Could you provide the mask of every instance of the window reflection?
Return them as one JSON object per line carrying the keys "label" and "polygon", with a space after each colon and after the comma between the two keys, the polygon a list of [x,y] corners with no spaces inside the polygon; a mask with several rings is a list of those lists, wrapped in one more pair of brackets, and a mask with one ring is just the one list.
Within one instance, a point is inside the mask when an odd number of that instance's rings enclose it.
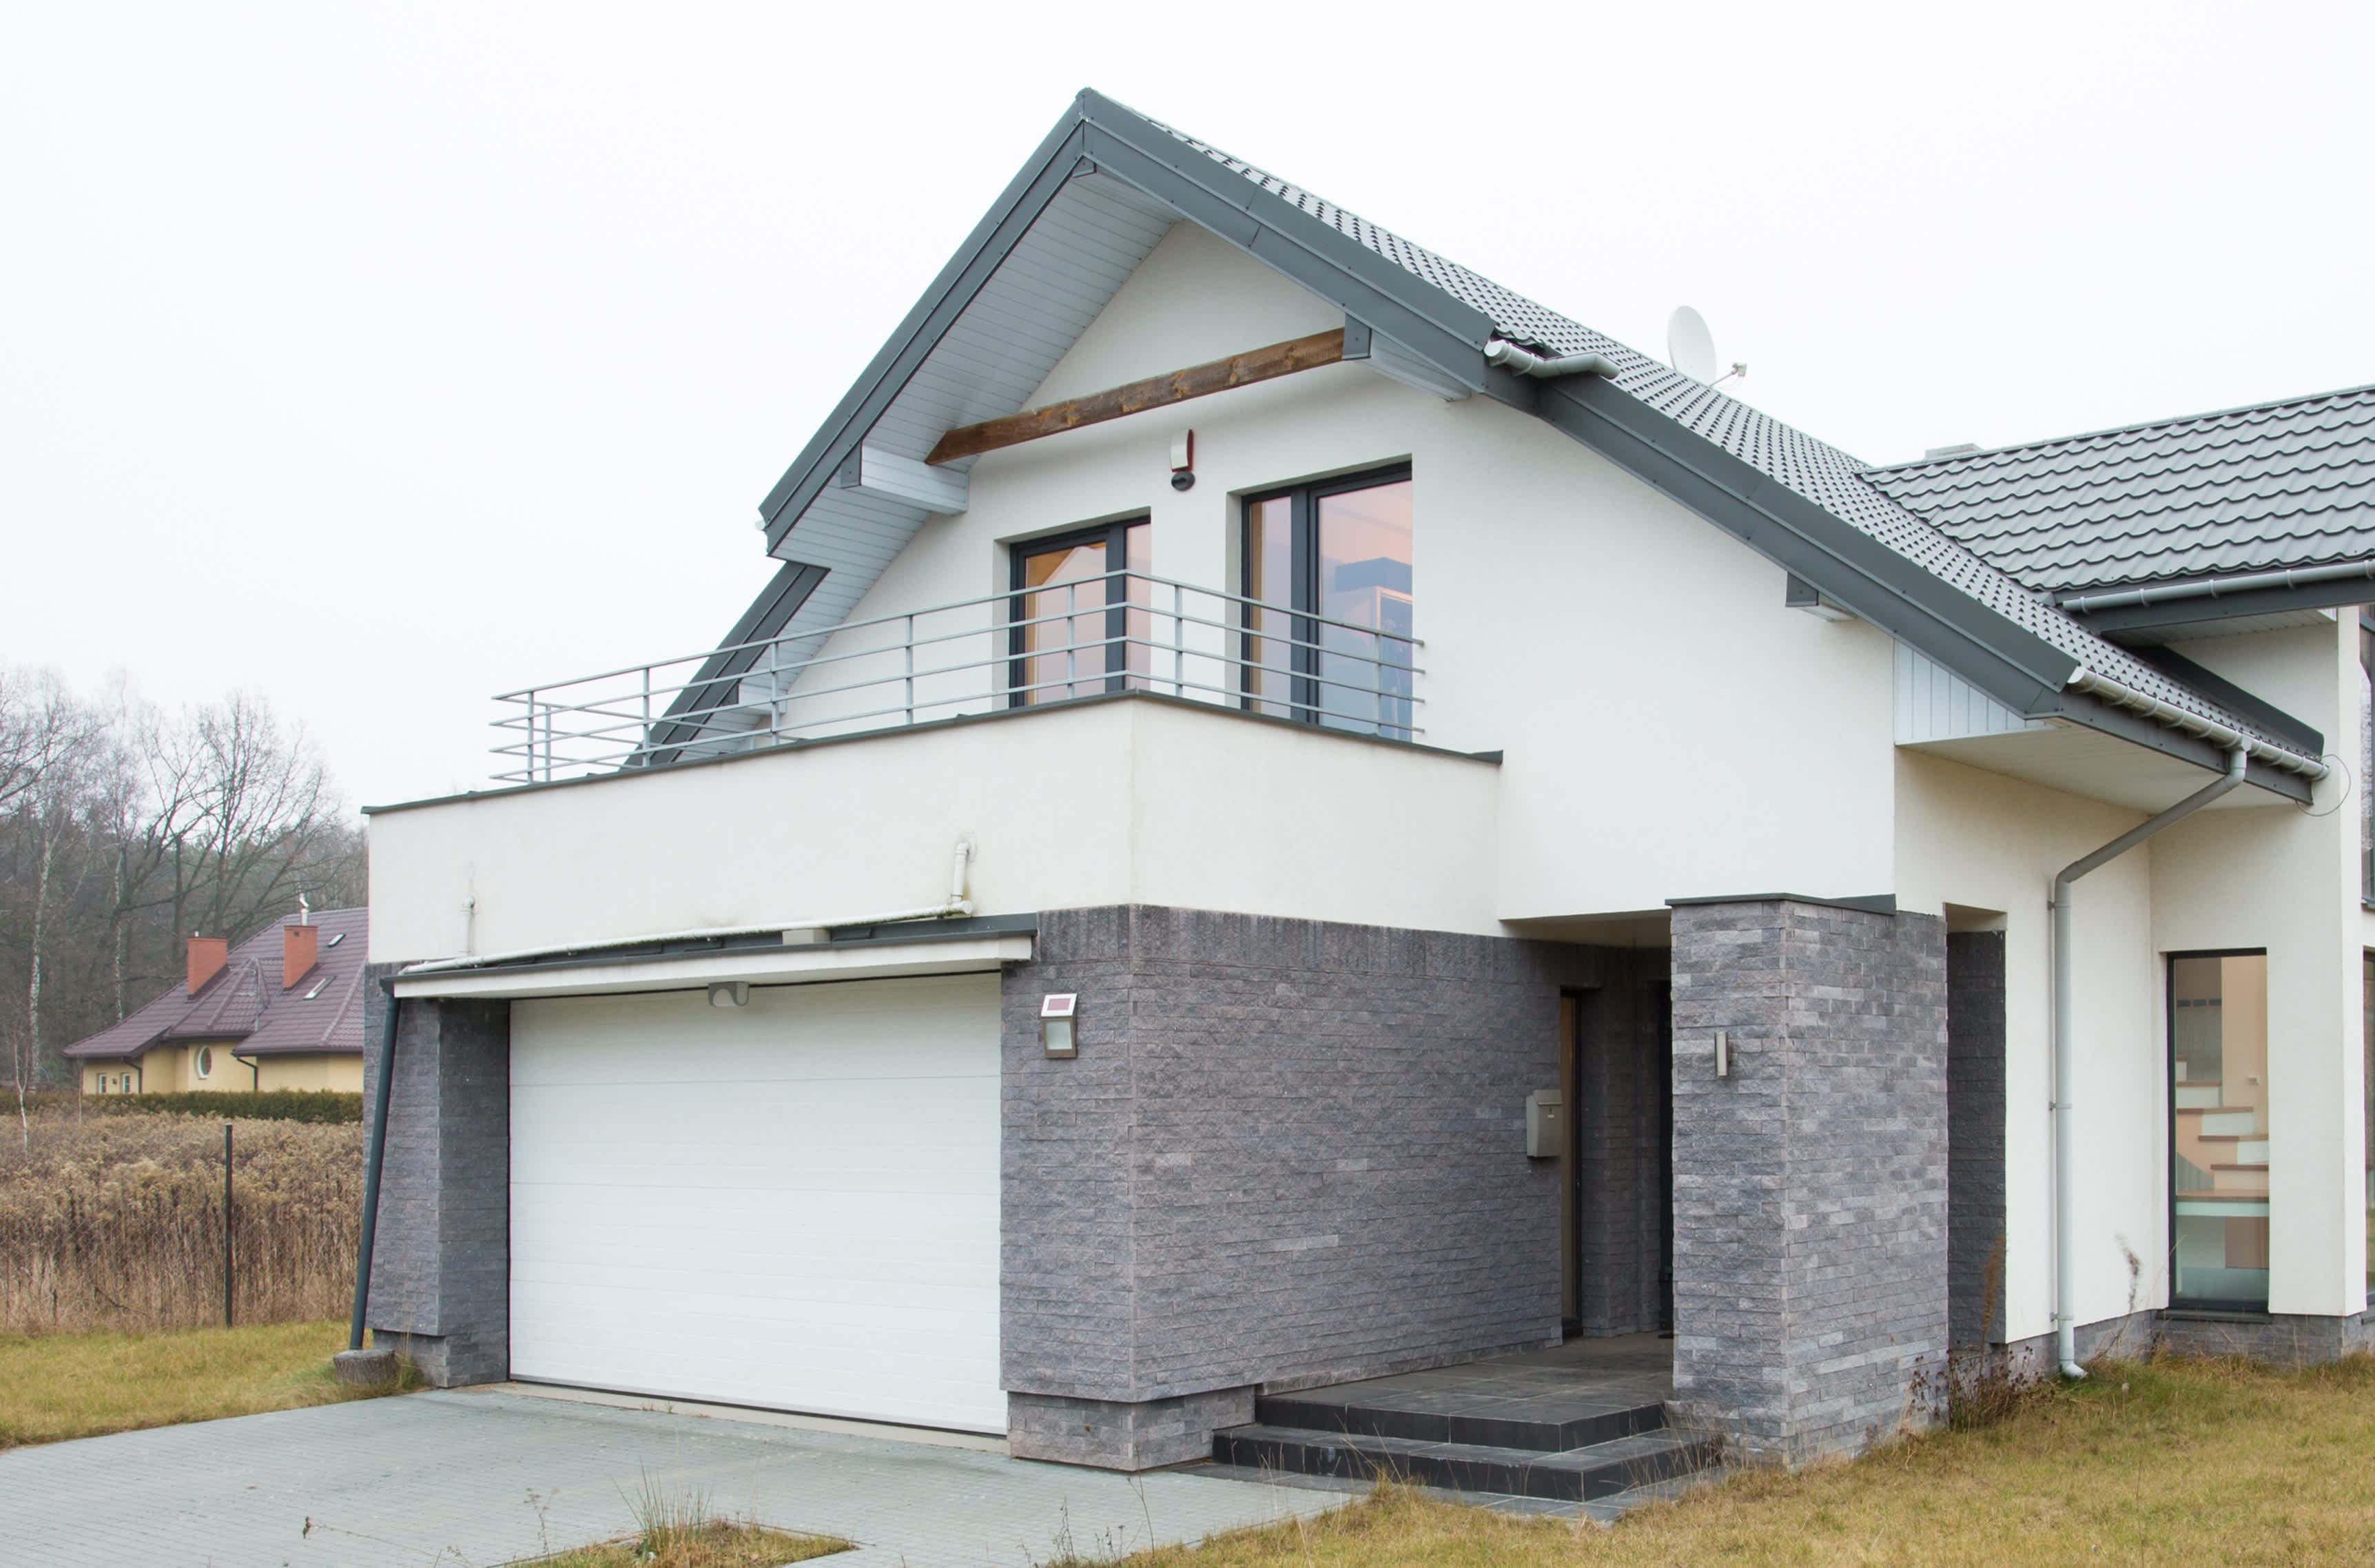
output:
{"label": "window reflection", "polygon": [[1362,733],[1410,739],[1413,734],[1412,485],[1408,477],[1399,474],[1313,485],[1246,503],[1244,593],[1257,602],[1246,610],[1247,705],[1258,711]]}
{"label": "window reflection", "polygon": [[2182,1302],[2262,1307],[2267,1303],[2270,1235],[2267,989],[2264,953],[2175,957],[2170,960],[2169,1008],[2171,1053],[2174,1295]]}
{"label": "window reflection", "polygon": [[1109,525],[1016,549],[1011,701],[1017,705],[1030,705],[1146,686],[1151,625],[1143,581],[1110,575],[1117,572],[1142,574],[1151,570],[1151,528],[1145,521]]}

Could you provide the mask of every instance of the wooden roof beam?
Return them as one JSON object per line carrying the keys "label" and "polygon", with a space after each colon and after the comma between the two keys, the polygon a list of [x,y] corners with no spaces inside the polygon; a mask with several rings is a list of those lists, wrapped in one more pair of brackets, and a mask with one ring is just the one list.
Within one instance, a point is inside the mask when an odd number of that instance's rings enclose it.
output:
{"label": "wooden roof beam", "polygon": [[1337,328],[1064,401],[946,431],[924,460],[928,465],[939,465],[1148,410],[1338,362],[1344,358],[1345,331]]}

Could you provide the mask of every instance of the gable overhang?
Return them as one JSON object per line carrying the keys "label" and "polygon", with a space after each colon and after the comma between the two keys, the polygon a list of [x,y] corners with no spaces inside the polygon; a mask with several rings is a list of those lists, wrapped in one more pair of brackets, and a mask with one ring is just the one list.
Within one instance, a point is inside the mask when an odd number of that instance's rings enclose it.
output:
{"label": "gable overhang", "polygon": [[775,551],[834,477],[862,451],[867,434],[1037,221],[1076,176],[1101,174],[1208,230],[1342,310],[1350,320],[1395,342],[1471,391],[1515,380],[1487,369],[1483,357],[1494,325],[1485,313],[1449,297],[1278,195],[1247,180],[1143,117],[1092,90],[1081,92],[760,505],[769,549]]}
{"label": "gable overhang", "polygon": [[[1348,338],[1380,339],[1448,388],[1477,392],[1541,418],[1808,583],[1826,598],[1895,636],[2023,717],[2075,722],[2213,772],[2224,772],[2226,753],[2216,743],[2068,688],[2082,672],[2074,656],[1599,375],[1544,381],[1515,375],[1486,359],[1496,331],[1493,319],[1152,122],[1092,90],[1081,93],[761,504],[769,552],[785,555],[806,512],[864,459],[870,432],[1071,182],[1089,175],[1114,182],[1174,218],[1196,223],[1344,312]],[[845,583],[799,625],[791,620],[832,571],[786,560],[806,588],[751,607],[733,640],[809,635],[833,619],[861,586]],[[2307,799],[2310,783],[2280,767],[2254,760],[2250,781],[2292,799]],[[711,695],[736,673],[726,663],[702,676]]]}

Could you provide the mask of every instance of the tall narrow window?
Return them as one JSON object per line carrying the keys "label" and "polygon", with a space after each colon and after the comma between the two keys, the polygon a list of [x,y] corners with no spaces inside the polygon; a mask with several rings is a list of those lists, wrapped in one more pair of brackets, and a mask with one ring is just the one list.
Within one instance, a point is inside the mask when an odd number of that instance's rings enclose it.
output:
{"label": "tall narrow window", "polygon": [[1119,521],[1013,548],[1010,645],[1010,703],[1025,706],[1147,686],[1149,624],[1143,576],[1151,568],[1151,528],[1144,519]]}
{"label": "tall narrow window", "polygon": [[2174,956],[2169,960],[2168,999],[2171,1064],[2173,1298],[2181,1303],[2264,1309],[2268,1300],[2270,1215],[2270,1144],[2266,958],[2263,952]]}
{"label": "tall narrow window", "polygon": [[1244,512],[1243,595],[1246,599],[1243,701],[1254,711],[1352,731],[1409,740],[1413,737],[1412,485],[1406,466],[1247,498]]}

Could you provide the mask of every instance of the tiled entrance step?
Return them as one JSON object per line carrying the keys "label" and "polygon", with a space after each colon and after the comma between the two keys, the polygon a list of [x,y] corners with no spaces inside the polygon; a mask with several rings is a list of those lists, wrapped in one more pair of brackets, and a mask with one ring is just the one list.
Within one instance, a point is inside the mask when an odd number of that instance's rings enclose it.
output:
{"label": "tiled entrance step", "polygon": [[1593,1502],[1710,1468],[1719,1457],[1715,1441],[1668,1428],[1662,1400],[1670,1389],[1670,1348],[1656,1341],[1595,1341],[1435,1370],[1259,1397],[1254,1424],[1218,1432],[1213,1443],[1215,1462],[1245,1470],[1356,1480],[1388,1477],[1416,1485],[1566,1502]]}
{"label": "tiled entrance step", "polygon": [[1258,1423],[1215,1433],[1215,1460],[1244,1468],[1360,1479],[1384,1478],[1462,1491],[1583,1502],[1596,1501],[1709,1468],[1718,1456],[1714,1441],[1667,1429],[1656,1429],[1561,1451],[1420,1440],[1381,1435],[1337,1433]]}

